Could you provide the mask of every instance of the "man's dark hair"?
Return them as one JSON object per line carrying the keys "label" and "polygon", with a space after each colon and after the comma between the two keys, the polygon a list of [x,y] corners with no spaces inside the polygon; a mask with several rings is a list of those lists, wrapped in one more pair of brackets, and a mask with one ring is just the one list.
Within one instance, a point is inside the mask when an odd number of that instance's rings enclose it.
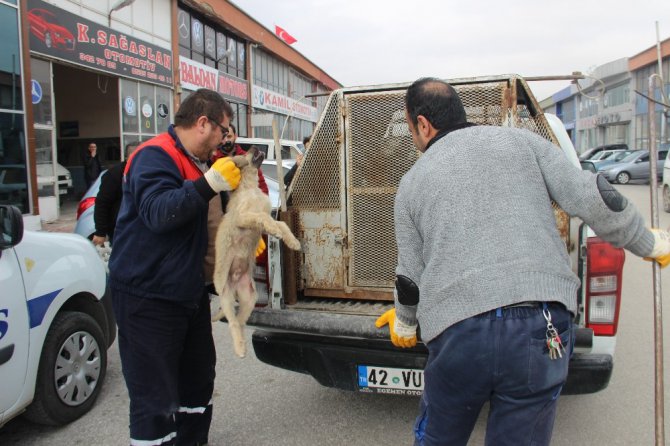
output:
{"label": "man's dark hair", "polygon": [[407,112],[411,121],[414,126],[418,126],[418,116],[423,115],[431,124],[437,130],[442,130],[457,124],[467,123],[465,110],[461,101],[456,91],[452,86],[441,80],[436,78],[421,78],[411,84],[407,90],[405,102]]}
{"label": "man's dark hair", "polygon": [[308,144],[311,138],[311,134],[310,136],[305,136],[302,141],[305,146]]}
{"label": "man's dark hair", "polygon": [[231,120],[234,115],[232,107],[217,93],[208,89],[198,89],[184,100],[181,104],[175,116],[174,125],[189,128],[193,126],[199,117],[204,116],[214,121],[218,124],[223,120],[224,114]]}

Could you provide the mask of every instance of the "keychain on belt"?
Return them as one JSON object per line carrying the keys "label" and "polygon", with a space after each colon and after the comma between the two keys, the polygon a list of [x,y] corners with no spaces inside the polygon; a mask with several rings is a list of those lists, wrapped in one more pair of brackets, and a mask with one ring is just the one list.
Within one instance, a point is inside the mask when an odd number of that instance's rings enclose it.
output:
{"label": "keychain on belt", "polygon": [[543,305],[543,316],[547,322],[546,341],[547,346],[549,351],[549,356],[551,360],[562,358],[562,352],[565,352],[565,348],[556,329],[552,323],[551,315],[545,302]]}

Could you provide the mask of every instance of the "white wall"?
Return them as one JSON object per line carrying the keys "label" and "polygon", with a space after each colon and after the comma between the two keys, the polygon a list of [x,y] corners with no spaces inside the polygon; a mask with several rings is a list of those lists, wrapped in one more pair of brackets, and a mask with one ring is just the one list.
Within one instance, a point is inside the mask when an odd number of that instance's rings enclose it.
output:
{"label": "white wall", "polygon": [[[136,0],[132,4],[112,13],[111,28],[118,31],[138,38],[166,49],[171,50],[171,11],[170,0]],[[111,8],[122,0],[51,0],[49,3],[99,24],[109,27],[108,13]]]}

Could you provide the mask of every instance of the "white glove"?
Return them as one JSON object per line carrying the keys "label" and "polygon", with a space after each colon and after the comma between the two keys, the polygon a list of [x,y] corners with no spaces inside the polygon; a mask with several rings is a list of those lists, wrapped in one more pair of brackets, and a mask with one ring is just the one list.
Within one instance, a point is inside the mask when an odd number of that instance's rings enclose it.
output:
{"label": "white glove", "polygon": [[240,170],[229,157],[217,159],[204,176],[211,189],[218,193],[225,191],[230,191],[236,189],[240,181]]}
{"label": "white glove", "polygon": [[408,325],[396,318],[395,308],[387,311],[378,318],[375,323],[376,327],[380,328],[388,324],[390,333],[391,340],[394,346],[403,348],[414,347],[417,343],[417,337],[416,333],[417,329],[417,325]]}
{"label": "white glove", "polygon": [[653,258],[657,258],[666,255],[670,254],[670,233],[664,230],[652,228],[651,231],[654,236],[654,246],[652,251],[649,257]]}
{"label": "white glove", "polygon": [[667,231],[654,228],[650,229],[654,237],[654,246],[650,255],[643,259],[650,261],[655,261],[663,268],[670,264],[670,235]]}

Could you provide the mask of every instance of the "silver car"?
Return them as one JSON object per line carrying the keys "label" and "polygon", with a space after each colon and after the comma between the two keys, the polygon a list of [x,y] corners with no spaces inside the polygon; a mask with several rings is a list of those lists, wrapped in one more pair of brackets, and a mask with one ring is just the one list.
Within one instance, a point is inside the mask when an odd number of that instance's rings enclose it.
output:
{"label": "silver car", "polygon": [[[648,150],[638,150],[630,154],[619,162],[609,166],[601,172],[607,180],[613,183],[627,184],[632,180],[642,180],[649,181],[650,175],[649,154]],[[663,173],[663,169],[668,150],[658,150],[657,173],[657,177],[661,178]]]}
{"label": "silver car", "polygon": [[[87,191],[80,201],[77,211],[77,219],[74,232],[92,241],[95,230],[94,213],[95,205],[95,201],[100,187],[102,175],[107,172],[105,169]],[[269,191],[269,197],[271,201],[273,210],[278,209],[280,200],[278,180],[276,179],[277,173],[276,160],[264,160],[262,168]],[[288,172],[295,162],[295,160],[283,160],[283,171],[284,175]]]}

